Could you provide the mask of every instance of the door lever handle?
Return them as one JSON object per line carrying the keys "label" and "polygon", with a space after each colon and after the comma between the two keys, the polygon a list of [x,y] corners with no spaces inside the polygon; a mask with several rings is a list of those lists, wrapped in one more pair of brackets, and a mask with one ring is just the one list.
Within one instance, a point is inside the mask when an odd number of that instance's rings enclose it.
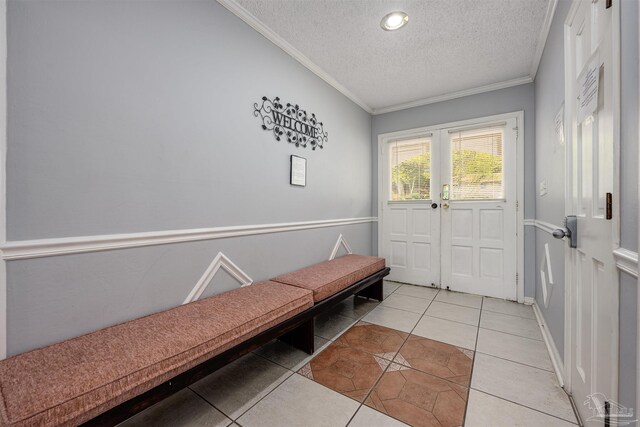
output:
{"label": "door lever handle", "polygon": [[564,226],[567,228],[561,228],[555,229],[552,233],[553,237],[557,239],[562,239],[566,237],[569,242],[569,246],[572,248],[577,248],[577,218],[575,215],[571,215],[564,218]]}
{"label": "door lever handle", "polygon": [[570,237],[571,234],[569,230],[567,229],[563,229],[557,228],[559,229],[555,229],[552,233],[553,237],[557,239],[562,239],[565,237]]}

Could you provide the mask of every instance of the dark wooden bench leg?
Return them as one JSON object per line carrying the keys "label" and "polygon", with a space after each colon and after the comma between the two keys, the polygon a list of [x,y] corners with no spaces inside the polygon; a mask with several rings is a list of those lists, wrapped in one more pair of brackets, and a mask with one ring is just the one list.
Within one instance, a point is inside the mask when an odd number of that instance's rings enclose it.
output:
{"label": "dark wooden bench leg", "polygon": [[373,284],[368,287],[357,293],[358,296],[374,299],[381,301],[383,300],[383,280],[379,280],[379,281]]}
{"label": "dark wooden bench leg", "polygon": [[314,351],[314,320],[312,317],[311,319],[292,330],[279,337],[280,340],[311,355]]}

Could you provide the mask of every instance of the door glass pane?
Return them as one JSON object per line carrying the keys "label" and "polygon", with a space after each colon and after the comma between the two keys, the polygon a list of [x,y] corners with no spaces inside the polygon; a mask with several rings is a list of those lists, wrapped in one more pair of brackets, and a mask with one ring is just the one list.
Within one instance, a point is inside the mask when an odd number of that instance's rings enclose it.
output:
{"label": "door glass pane", "polygon": [[430,200],[431,149],[431,138],[425,137],[408,140],[396,141],[390,143],[390,174],[391,200],[395,201],[410,200]]}
{"label": "door glass pane", "polygon": [[456,132],[451,135],[452,186],[451,195],[451,200],[468,200],[499,199],[503,198],[503,128],[493,128]]}

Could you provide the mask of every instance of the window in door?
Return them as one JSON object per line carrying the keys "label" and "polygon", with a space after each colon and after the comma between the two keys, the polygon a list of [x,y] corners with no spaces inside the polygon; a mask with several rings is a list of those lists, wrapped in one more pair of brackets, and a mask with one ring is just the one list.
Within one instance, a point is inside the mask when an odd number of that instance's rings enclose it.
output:
{"label": "window in door", "polygon": [[452,187],[451,200],[477,200],[504,199],[503,172],[503,142],[504,132],[503,128],[486,128],[478,130],[458,131],[451,134],[451,168],[452,174],[451,179]]}
{"label": "window in door", "polygon": [[407,140],[395,141],[389,145],[390,157],[390,200],[395,201],[422,200],[429,200],[431,197],[431,138],[419,138]]}

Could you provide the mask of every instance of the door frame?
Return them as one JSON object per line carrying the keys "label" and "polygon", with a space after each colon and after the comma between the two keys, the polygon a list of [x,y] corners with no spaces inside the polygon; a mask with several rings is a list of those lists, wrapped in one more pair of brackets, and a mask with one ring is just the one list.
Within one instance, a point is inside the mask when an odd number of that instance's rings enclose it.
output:
{"label": "door frame", "polygon": [[[613,91],[612,95],[613,135],[613,173],[613,200],[612,237],[613,243],[612,252],[620,248],[620,95],[620,62],[621,58],[620,49],[620,2],[615,0],[612,4],[612,80]],[[565,215],[572,214],[572,203],[570,197],[573,183],[571,174],[572,160],[571,143],[573,136],[573,130],[570,120],[570,113],[575,106],[575,100],[571,94],[575,85],[573,57],[573,50],[571,46],[571,25],[583,0],[573,0],[564,23],[564,58],[565,106],[564,114],[565,144]],[[571,373],[573,372],[571,340],[571,332],[572,322],[571,318],[572,308],[571,296],[573,292],[572,277],[571,249],[567,245],[564,250],[565,255],[564,330],[564,388],[571,395],[572,381]],[[619,321],[616,321],[615,334],[615,340],[618,344],[616,349],[617,357],[613,357],[614,371],[619,373]],[[614,401],[618,401],[618,376],[614,380],[615,396],[606,396]],[[619,275],[615,275],[616,279],[615,287],[619,289]],[[619,307],[619,294],[616,294],[618,309]],[[619,312],[615,318],[619,319]]]}
{"label": "door frame", "polygon": [[524,303],[525,299],[524,292],[524,190],[524,133],[525,129],[524,116],[524,110],[507,113],[481,117],[397,131],[385,133],[378,135],[377,157],[378,171],[378,187],[377,191],[378,199],[377,213],[378,221],[378,254],[382,254],[383,237],[382,228],[382,215],[384,195],[384,181],[382,160],[383,148],[390,140],[401,138],[408,138],[422,134],[437,131],[448,128],[477,125],[515,118],[517,123],[516,142],[516,228],[517,235],[516,240],[517,253],[516,258],[517,262],[516,271],[517,276],[516,285],[517,302]]}

